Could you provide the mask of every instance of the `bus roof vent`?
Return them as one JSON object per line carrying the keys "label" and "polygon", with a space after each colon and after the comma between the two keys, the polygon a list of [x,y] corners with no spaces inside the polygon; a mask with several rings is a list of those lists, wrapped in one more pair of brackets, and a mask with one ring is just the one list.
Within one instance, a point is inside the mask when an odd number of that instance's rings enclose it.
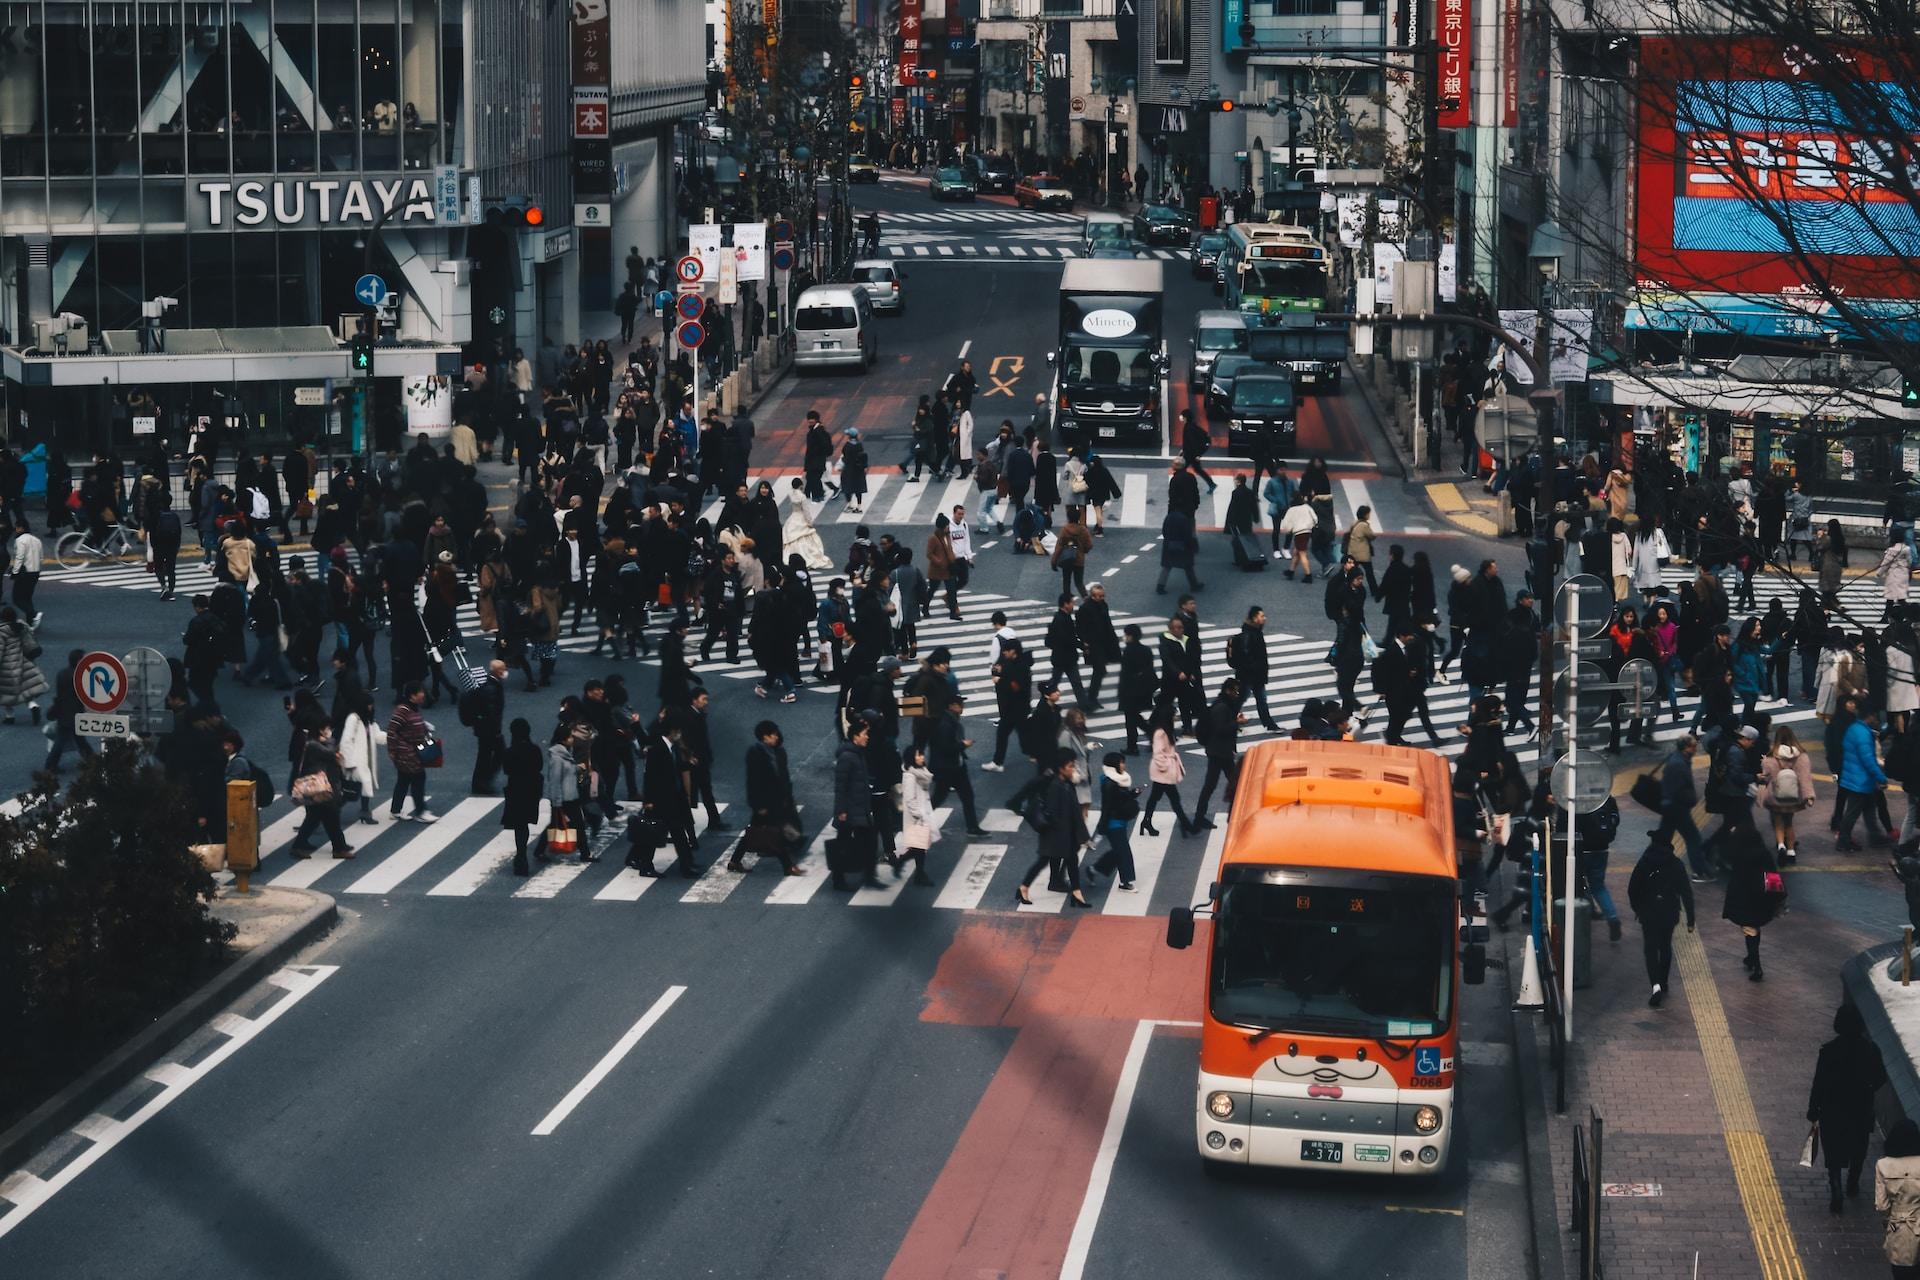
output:
{"label": "bus roof vent", "polygon": [[1405,775],[1367,777],[1357,770],[1343,768],[1323,771],[1319,776],[1300,776],[1289,770],[1267,778],[1262,801],[1269,808],[1296,806],[1338,806],[1399,812],[1414,817],[1425,815],[1425,796]]}

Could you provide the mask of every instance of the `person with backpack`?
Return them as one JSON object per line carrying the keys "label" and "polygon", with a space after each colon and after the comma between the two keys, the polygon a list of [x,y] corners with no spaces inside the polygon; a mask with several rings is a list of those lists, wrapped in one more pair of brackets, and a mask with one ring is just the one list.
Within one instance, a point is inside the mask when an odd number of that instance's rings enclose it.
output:
{"label": "person with backpack", "polygon": [[1670,840],[1656,833],[1631,873],[1628,888],[1629,904],[1641,926],[1646,969],[1651,989],[1648,1005],[1656,1008],[1663,1002],[1669,985],[1673,953],[1672,936],[1683,915],[1689,934],[1695,931],[1696,913],[1692,883]]}
{"label": "person with backpack", "polygon": [[1762,761],[1760,804],[1771,816],[1777,857],[1784,866],[1797,862],[1797,836],[1794,823],[1797,813],[1811,806],[1815,797],[1810,756],[1801,749],[1791,728],[1782,726],[1775,730],[1772,749]]}
{"label": "person with backpack", "polygon": [[1115,876],[1117,890],[1133,892],[1136,873],[1131,850],[1132,822],[1140,813],[1139,791],[1127,770],[1124,755],[1118,752],[1108,752],[1103,759],[1099,825],[1108,842],[1107,850],[1092,866],[1082,871],[1091,884],[1092,877],[1103,874]]}
{"label": "person with backpack", "polygon": [[1058,531],[1050,564],[1060,572],[1063,598],[1086,594],[1086,570],[1093,543],[1091,534],[1084,521],[1084,506],[1071,505],[1066,508],[1066,521]]}
{"label": "person with backpack", "polygon": [[1618,833],[1621,813],[1616,800],[1610,795],[1600,808],[1577,816],[1575,825],[1576,839],[1576,874],[1585,885],[1588,897],[1598,908],[1607,925],[1610,941],[1617,942],[1622,938],[1622,926],[1618,911],[1606,882],[1606,876],[1611,844]]}
{"label": "person with backpack", "polygon": [[1049,871],[1048,888],[1057,892],[1063,885],[1069,893],[1069,907],[1090,908],[1081,886],[1078,855],[1089,839],[1075,791],[1077,760],[1072,749],[1060,748],[1052,758],[1050,776],[1022,810],[1024,821],[1038,833],[1035,859],[1015,890],[1018,904],[1033,905],[1028,889],[1043,868]]}

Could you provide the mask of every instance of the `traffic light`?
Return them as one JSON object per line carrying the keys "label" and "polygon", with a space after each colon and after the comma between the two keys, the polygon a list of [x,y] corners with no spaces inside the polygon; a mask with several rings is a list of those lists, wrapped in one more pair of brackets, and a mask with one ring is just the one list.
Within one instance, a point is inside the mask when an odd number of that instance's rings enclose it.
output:
{"label": "traffic light", "polygon": [[1201,101],[1200,106],[1204,112],[1231,113],[1236,110],[1236,106],[1232,98],[1210,98]]}
{"label": "traffic light", "polygon": [[357,373],[370,373],[372,368],[373,354],[373,340],[371,335],[363,332],[355,334],[351,341],[351,369]]}
{"label": "traffic light", "polygon": [[544,224],[544,212],[536,200],[526,197],[499,198],[487,203],[484,210],[484,221],[486,225],[511,229],[538,228]]}
{"label": "traffic light", "polygon": [[1902,378],[1902,405],[1909,407],[1920,406],[1920,383],[1916,383],[1912,378]]}

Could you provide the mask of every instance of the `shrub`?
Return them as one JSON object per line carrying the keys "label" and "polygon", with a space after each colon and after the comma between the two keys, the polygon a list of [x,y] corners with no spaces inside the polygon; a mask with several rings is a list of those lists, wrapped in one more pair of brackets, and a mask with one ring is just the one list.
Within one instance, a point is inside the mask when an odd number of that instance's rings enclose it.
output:
{"label": "shrub", "polygon": [[86,762],[63,796],[50,775],[40,775],[20,817],[0,817],[0,1095],[10,1116],[21,1113],[196,985],[224,956],[234,928],[209,914],[215,882],[188,847],[196,834],[186,792],[129,745],[115,743]]}

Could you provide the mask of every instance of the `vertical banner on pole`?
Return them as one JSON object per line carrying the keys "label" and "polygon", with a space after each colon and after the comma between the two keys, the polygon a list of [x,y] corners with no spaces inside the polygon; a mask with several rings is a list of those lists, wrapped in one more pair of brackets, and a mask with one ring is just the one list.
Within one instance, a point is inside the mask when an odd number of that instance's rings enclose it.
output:
{"label": "vertical banner on pole", "polygon": [[1438,111],[1437,122],[1440,128],[1458,129],[1472,127],[1471,90],[1472,40],[1471,31],[1471,0],[1437,0],[1434,8],[1438,49],[1436,70]]}
{"label": "vertical banner on pole", "polygon": [[[572,56],[573,112],[571,152],[575,204],[612,204],[613,179],[610,119],[611,47],[609,0],[572,0]],[[613,235],[610,215],[601,225],[578,228],[581,257],[580,300],[583,310],[611,310],[613,302]]]}

